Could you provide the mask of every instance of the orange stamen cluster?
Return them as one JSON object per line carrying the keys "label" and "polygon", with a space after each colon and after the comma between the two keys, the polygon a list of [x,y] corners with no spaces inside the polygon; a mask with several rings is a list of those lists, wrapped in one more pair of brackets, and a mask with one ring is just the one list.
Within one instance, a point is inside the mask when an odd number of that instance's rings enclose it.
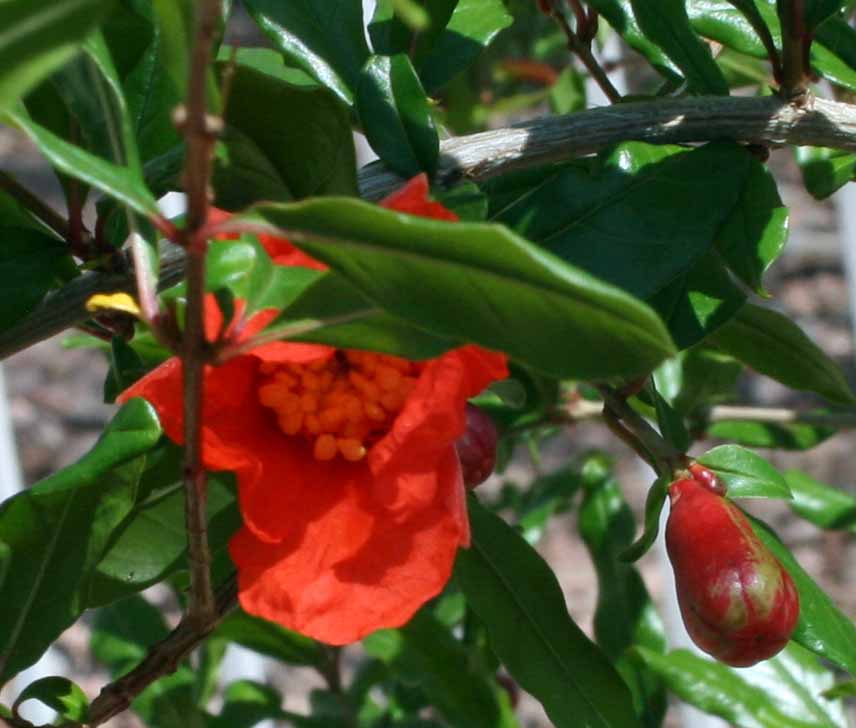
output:
{"label": "orange stamen cluster", "polygon": [[301,435],[311,443],[314,457],[323,462],[339,456],[354,463],[365,457],[368,448],[386,433],[415,385],[421,369],[420,364],[393,356],[358,351],[338,350],[332,358],[307,364],[285,364],[263,363],[260,370],[263,377],[258,390],[259,401],[275,413],[279,427],[286,435]]}

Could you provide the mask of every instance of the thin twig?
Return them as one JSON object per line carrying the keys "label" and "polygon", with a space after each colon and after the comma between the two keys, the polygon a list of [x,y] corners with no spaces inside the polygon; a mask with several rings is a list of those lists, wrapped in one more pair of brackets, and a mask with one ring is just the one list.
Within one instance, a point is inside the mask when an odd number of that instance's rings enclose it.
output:
{"label": "thin twig", "polygon": [[188,256],[185,275],[187,283],[187,303],[182,352],[184,397],[184,432],[185,448],[184,471],[186,522],[190,571],[190,589],[187,619],[192,623],[206,624],[215,610],[210,574],[211,554],[208,546],[206,509],[207,495],[207,478],[202,459],[202,431],[204,368],[210,352],[205,336],[204,317],[206,239],[196,233],[204,227],[208,214],[213,152],[218,124],[209,117],[206,93],[206,80],[221,11],[221,0],[200,0],[197,12],[197,30],[192,56],[186,108],[178,113],[178,126],[185,135],[187,148],[184,184],[188,199],[187,226],[182,237]]}
{"label": "thin twig", "polygon": [[6,172],[0,171],[0,188],[21,204],[64,240],[69,241],[71,236],[68,221],[42,200],[35,195]]}
{"label": "thin twig", "polygon": [[709,409],[705,418],[709,422],[738,421],[757,422],[771,424],[798,424],[842,428],[856,428],[856,410],[847,410],[826,412],[810,411],[802,411],[786,408],[775,408],[723,405],[716,405]]}
{"label": "thin twig", "polygon": [[593,79],[612,103],[617,103],[622,99],[622,95],[612,83],[608,76],[593,54],[591,48],[591,39],[586,26],[589,22],[578,3],[574,3],[574,9],[577,14],[578,26],[576,31],[570,26],[561,9],[553,0],[551,15],[560,26],[566,36],[569,50],[577,56],[586,68]]}
{"label": "thin twig", "polygon": [[782,30],[782,68],[781,91],[783,97],[787,100],[798,104],[807,102],[808,89],[806,85],[805,46],[807,42],[805,22],[805,0],[777,0],[777,8]]}

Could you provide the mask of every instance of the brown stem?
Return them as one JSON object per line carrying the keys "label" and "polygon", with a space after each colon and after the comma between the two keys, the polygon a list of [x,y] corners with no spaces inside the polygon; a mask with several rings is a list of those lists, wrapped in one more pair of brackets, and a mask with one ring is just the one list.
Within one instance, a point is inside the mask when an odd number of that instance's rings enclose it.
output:
{"label": "brown stem", "polygon": [[805,46],[807,33],[805,26],[805,0],[777,0],[777,7],[782,29],[782,68],[781,93],[784,98],[800,105],[804,104],[807,100],[808,89],[806,85]]}
{"label": "brown stem", "polygon": [[187,250],[187,304],[183,343],[184,429],[185,448],[184,471],[186,518],[190,572],[190,589],[187,619],[190,624],[206,624],[211,620],[215,608],[210,572],[211,554],[208,546],[206,510],[207,494],[207,478],[202,459],[202,435],[204,368],[210,353],[204,329],[205,263],[208,241],[197,233],[204,227],[209,207],[209,189],[212,170],[213,150],[220,124],[209,116],[206,94],[206,77],[221,13],[221,0],[201,0],[198,6],[196,37],[193,49],[186,107],[177,111],[176,120],[186,139],[186,164],[184,172],[184,185],[188,200],[187,226],[180,238]]}
{"label": "brown stem", "polygon": [[68,221],[6,172],[0,171],[0,188],[12,197],[66,241],[70,241],[70,231]]}
{"label": "brown stem", "polygon": [[[593,79],[612,103],[621,101],[622,95],[611,82],[608,76],[591,51],[591,40],[586,40],[579,33],[586,33],[586,29],[589,22],[580,8],[580,13],[583,17],[583,22],[578,22],[579,32],[575,32],[554,0],[551,15],[560,26],[566,36],[569,50],[577,56],[586,68]],[[574,3],[574,9],[578,8],[578,3]]]}
{"label": "brown stem", "polygon": [[135,697],[156,680],[175,671],[181,662],[216,626],[237,604],[237,589],[236,580],[234,576],[218,590],[213,611],[206,621],[200,622],[187,615],[173,632],[160,642],[151,647],[145,659],[130,672],[104,687],[90,706],[88,727],[94,728],[127,709]]}

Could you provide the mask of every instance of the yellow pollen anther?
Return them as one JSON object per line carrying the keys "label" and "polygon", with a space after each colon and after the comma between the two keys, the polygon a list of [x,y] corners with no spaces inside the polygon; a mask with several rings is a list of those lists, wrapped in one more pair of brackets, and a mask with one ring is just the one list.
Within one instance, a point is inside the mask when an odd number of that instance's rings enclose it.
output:
{"label": "yellow pollen anther", "polygon": [[328,461],[341,456],[345,461],[356,462],[365,458],[369,448],[386,434],[414,387],[423,366],[398,357],[358,351],[338,351],[333,356],[306,364],[285,364],[265,362],[259,369],[261,376],[257,395],[261,404],[272,410],[281,431],[287,435],[303,437],[312,449],[313,456],[320,461]]}

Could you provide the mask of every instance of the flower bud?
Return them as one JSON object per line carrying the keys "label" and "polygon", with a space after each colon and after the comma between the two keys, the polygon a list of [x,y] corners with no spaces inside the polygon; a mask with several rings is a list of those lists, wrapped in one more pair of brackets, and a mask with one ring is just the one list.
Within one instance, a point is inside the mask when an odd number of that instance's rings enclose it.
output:
{"label": "flower bud", "polygon": [[799,615],[799,597],[791,577],[755,534],[747,519],[738,507],[697,480],[688,478],[675,481],[670,487],[671,510],[666,531],[667,550],[674,570],[679,605],[686,629],[697,646],[720,661],[735,667],[744,667],[774,656],[786,645],[797,623]]}
{"label": "flower bud", "polygon": [[473,488],[481,483],[491,475],[495,466],[496,458],[497,431],[492,419],[475,405],[466,404],[466,417],[467,425],[464,434],[459,437],[455,445],[460,461],[464,482],[469,488]]}
{"label": "flower bud", "polygon": [[694,479],[714,493],[723,496],[726,494],[726,486],[713,471],[698,463],[694,463],[688,468]]}

